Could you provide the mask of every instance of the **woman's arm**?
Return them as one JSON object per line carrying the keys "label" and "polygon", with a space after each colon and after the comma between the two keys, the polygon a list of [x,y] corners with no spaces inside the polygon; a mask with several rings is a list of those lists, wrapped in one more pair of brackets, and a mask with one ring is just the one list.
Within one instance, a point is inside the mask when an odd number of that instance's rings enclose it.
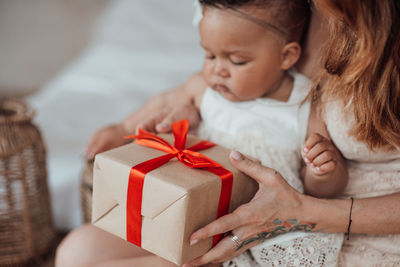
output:
{"label": "woman's arm", "polygon": [[[336,199],[320,199],[302,194],[293,189],[278,172],[250,160],[237,152],[231,152],[231,161],[234,166],[254,179],[259,183],[259,190],[253,199],[248,203],[239,207],[230,214],[223,216],[192,234],[191,239],[191,245],[220,233],[229,233],[230,231],[242,241],[242,245],[238,249],[229,234],[213,248],[202,256],[183,266],[197,266],[211,262],[220,262],[228,260],[263,241],[279,229],[285,229],[289,231],[299,225],[305,226],[308,231],[317,231],[333,233],[346,233],[349,223],[351,199],[340,200]],[[351,217],[352,221],[350,233],[385,234],[400,233],[400,193],[374,198],[355,199],[353,205]]]}
{"label": "woman's arm", "polygon": [[[350,233],[371,234],[391,234],[400,233],[400,192],[394,194],[371,198],[355,199],[353,204],[351,216],[352,221]],[[322,232],[346,232],[348,227],[351,201],[350,199],[336,199],[332,200],[322,199],[317,199],[310,196],[303,195],[301,199],[301,204],[295,215],[303,220],[315,222],[317,223]]]}

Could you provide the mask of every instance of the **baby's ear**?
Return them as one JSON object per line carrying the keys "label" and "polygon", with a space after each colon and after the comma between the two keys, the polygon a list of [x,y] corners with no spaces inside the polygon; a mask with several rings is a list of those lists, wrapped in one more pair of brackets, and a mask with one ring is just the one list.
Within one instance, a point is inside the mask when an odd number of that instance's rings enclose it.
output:
{"label": "baby's ear", "polygon": [[285,45],[282,50],[282,58],[281,69],[283,70],[287,70],[291,68],[299,59],[301,54],[301,47],[299,43],[297,42],[290,42]]}

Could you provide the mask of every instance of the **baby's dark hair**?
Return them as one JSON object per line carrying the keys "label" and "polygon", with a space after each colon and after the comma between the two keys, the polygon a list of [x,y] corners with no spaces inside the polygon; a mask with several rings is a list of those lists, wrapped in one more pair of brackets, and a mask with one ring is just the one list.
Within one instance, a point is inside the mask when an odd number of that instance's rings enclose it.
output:
{"label": "baby's dark hair", "polygon": [[278,27],[287,33],[287,37],[288,41],[294,41],[302,43],[306,35],[309,24],[311,14],[310,5],[308,0],[199,0],[200,4],[204,6],[210,6],[218,8],[222,8],[233,9],[244,6],[254,6],[267,8],[270,11],[269,14],[273,20],[275,26]]}

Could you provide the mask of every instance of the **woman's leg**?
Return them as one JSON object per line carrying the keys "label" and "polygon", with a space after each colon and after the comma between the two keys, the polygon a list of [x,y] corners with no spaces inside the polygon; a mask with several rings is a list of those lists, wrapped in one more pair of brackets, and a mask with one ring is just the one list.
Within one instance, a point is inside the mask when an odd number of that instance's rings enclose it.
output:
{"label": "woman's leg", "polygon": [[[145,260],[149,267],[150,266],[176,266],[138,247],[123,240],[92,225],[85,225],[74,230],[65,238],[57,249],[55,262],[57,267],[63,267],[74,266],[78,267],[89,266],[94,266],[111,261],[115,261],[129,258],[131,260],[128,266],[147,266],[139,264]],[[138,265],[133,265],[133,260],[136,258],[140,258]],[[160,262],[164,265],[155,265]],[[150,265],[151,261],[154,263]]]}
{"label": "woman's leg", "polygon": [[[146,266],[153,267],[177,267],[177,265],[175,265],[160,258],[154,255],[149,255],[151,256],[144,256],[135,258],[131,258],[118,260],[106,262],[103,263],[95,266],[96,267],[110,267],[108,266],[117,267],[126,267],[139,266],[148,267]],[[207,264],[209,265],[205,265],[202,267],[221,267],[221,264]]]}
{"label": "woman's leg", "polygon": [[[101,267],[111,266],[120,267],[126,266],[133,267],[137,266],[144,267],[148,266],[153,267],[175,267],[178,266],[138,247],[123,240],[92,225],[85,225],[74,230],[65,238],[57,249],[55,263],[56,267],[67,267],[71,266],[78,267],[92,266]],[[219,265],[208,265],[214,267]]]}
{"label": "woman's leg", "polygon": [[134,257],[116,260],[113,260],[105,262],[95,265],[95,267],[111,267],[109,266],[116,267],[134,267],[138,266],[143,267],[149,266],[147,267],[178,267],[178,266],[159,257],[155,255],[147,255],[149,256],[144,256]]}

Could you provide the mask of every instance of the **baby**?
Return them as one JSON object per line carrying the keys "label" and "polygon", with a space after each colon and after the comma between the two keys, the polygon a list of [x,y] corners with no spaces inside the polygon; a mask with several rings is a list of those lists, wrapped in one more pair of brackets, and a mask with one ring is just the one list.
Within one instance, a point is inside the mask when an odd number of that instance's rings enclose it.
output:
{"label": "baby", "polygon": [[[344,161],[339,152],[327,138],[320,135],[308,122],[311,107],[309,102],[304,102],[313,83],[292,68],[301,55],[301,42],[305,34],[310,14],[310,8],[307,0],[200,0],[203,10],[203,15],[199,27],[201,42],[205,55],[202,75],[208,87],[200,99],[192,101],[195,105],[174,110],[181,113],[175,117],[189,117],[196,122],[199,111],[202,121],[198,130],[198,136],[229,148],[238,150],[259,160],[264,165],[278,170],[289,184],[297,190],[321,197],[333,197],[340,193],[347,182],[347,173]],[[277,218],[276,223],[281,232],[291,232],[267,240],[228,262],[224,266],[298,266],[332,266],[336,265],[343,238],[342,234],[311,233],[318,229],[313,225],[301,223],[291,218]],[[146,130],[157,131],[157,122],[170,115],[160,111],[155,117],[149,118],[141,124]],[[293,232],[294,229],[302,229],[306,232]],[[123,129],[114,132],[121,134]]]}

